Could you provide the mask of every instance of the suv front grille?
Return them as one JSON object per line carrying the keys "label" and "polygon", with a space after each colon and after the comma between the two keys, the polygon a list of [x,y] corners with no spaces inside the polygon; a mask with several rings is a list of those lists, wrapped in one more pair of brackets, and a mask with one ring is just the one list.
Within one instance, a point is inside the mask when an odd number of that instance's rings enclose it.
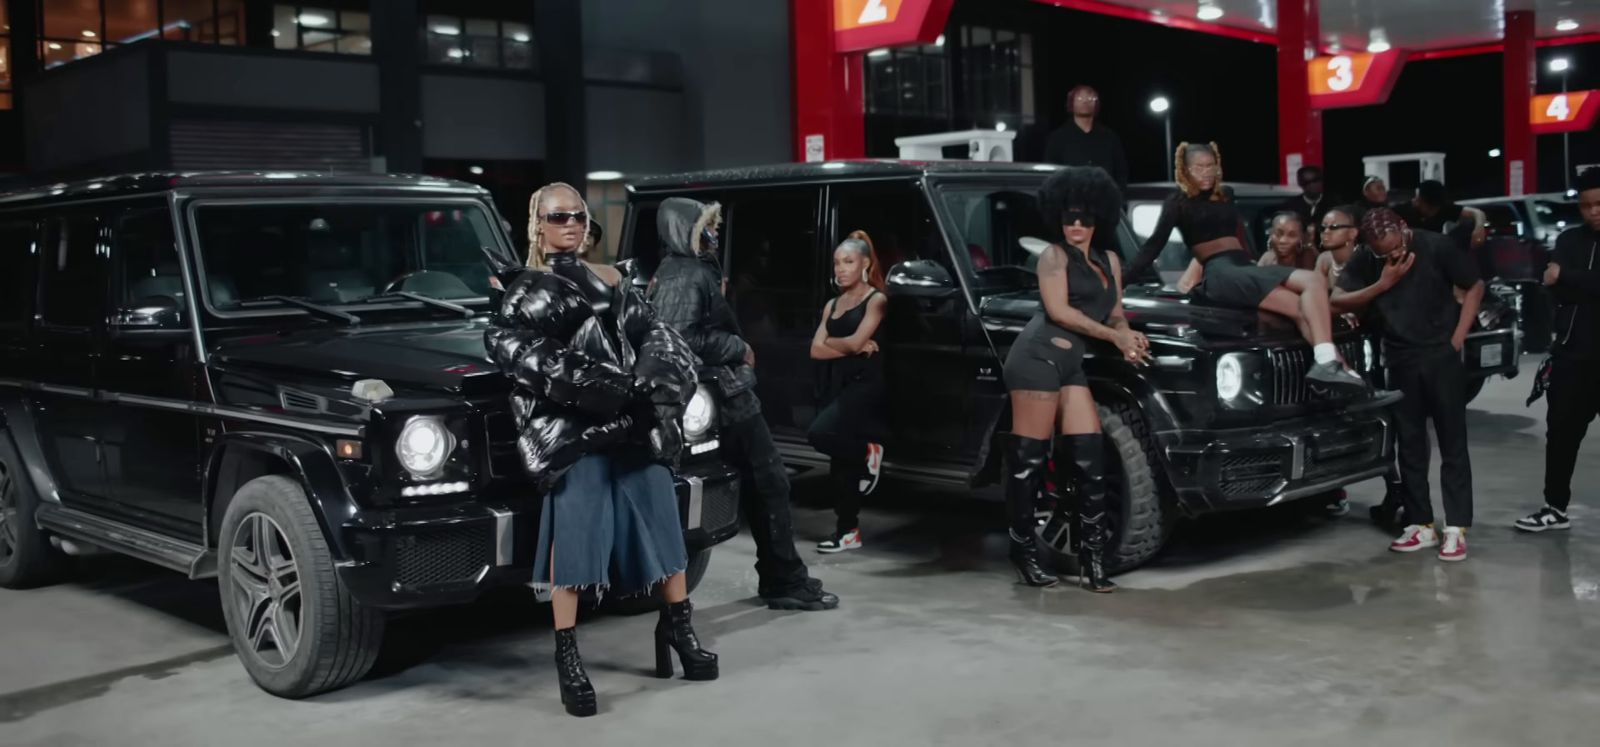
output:
{"label": "suv front grille", "polygon": [[492,562],[491,532],[487,525],[444,529],[400,538],[395,545],[395,581],[402,588],[413,589],[444,584],[473,582]]}
{"label": "suv front grille", "polygon": [[735,524],[739,521],[739,507],[737,489],[737,482],[730,482],[704,486],[701,523],[702,528],[714,532]]}
{"label": "suv front grille", "polygon": [[[1310,391],[1305,379],[1306,374],[1312,366],[1314,360],[1310,347],[1303,347],[1269,350],[1272,384],[1272,402],[1276,405],[1297,405],[1307,403],[1311,398]],[[1357,338],[1339,344],[1340,353],[1351,367],[1358,371],[1364,370],[1367,364],[1361,340]]]}

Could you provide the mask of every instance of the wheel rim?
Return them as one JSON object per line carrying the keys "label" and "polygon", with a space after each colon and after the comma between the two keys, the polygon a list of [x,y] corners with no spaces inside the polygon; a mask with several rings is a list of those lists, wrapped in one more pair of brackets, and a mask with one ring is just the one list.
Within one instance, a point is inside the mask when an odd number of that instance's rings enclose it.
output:
{"label": "wheel rim", "polygon": [[230,560],[233,611],[247,650],[264,665],[276,669],[286,666],[294,657],[300,642],[303,610],[300,575],[285,533],[273,519],[261,513],[250,513],[235,530]]}
{"label": "wheel rim", "polygon": [[16,496],[16,488],[9,465],[0,461],[0,564],[9,563],[15,555],[18,542],[17,536],[19,520]]}

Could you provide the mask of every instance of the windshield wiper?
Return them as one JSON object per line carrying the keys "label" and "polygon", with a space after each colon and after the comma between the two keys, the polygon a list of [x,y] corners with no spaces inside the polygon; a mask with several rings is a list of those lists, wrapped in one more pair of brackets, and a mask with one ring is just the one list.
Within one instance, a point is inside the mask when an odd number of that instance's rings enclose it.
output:
{"label": "windshield wiper", "polygon": [[353,326],[359,325],[361,321],[359,317],[353,314],[319,304],[299,298],[283,295],[264,296],[261,300],[274,301],[298,307],[306,310],[316,316],[324,319],[343,322],[348,325]]}
{"label": "windshield wiper", "polygon": [[397,291],[369,297],[362,303],[374,303],[402,299],[414,301],[419,303],[459,314],[466,318],[474,317],[477,313],[469,308],[447,301],[408,291]]}

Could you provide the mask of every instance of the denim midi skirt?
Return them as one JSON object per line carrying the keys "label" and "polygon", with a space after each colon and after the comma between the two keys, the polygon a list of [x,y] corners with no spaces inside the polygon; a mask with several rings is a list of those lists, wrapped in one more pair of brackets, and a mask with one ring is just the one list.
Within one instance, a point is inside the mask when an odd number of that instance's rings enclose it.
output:
{"label": "denim midi skirt", "polygon": [[534,570],[534,588],[591,589],[601,593],[613,590],[620,595],[643,594],[672,575],[687,569],[687,556],[671,471],[651,460],[643,448],[623,448],[584,456],[565,473],[545,500],[542,508]]}

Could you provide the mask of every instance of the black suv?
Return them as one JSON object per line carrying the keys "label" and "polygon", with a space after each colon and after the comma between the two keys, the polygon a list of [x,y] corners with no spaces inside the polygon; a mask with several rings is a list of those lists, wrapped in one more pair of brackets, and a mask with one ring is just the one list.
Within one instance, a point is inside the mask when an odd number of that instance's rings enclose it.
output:
{"label": "black suv", "polygon": [[[1040,306],[1034,265],[1046,234],[1035,193],[1054,167],[1003,163],[862,161],[777,166],[643,179],[631,185],[622,250],[648,275],[660,260],[654,217],[660,200],[677,195],[723,203],[729,295],[760,363],[758,392],[785,457],[797,466],[824,466],[827,460],[806,445],[804,430],[814,416],[808,347],[830,289],[831,250],[851,230],[867,230],[888,270],[890,308],[880,338],[890,380],[891,442],[886,445],[886,470],[899,477],[976,487],[999,478],[997,436],[1008,427],[1008,399],[999,371],[1010,344]],[[1393,456],[1393,435],[1384,410],[1393,398],[1327,402],[1313,400],[1304,381],[1312,353],[1290,322],[1272,315],[1201,306],[1157,284],[1127,288],[1126,305],[1131,323],[1151,339],[1154,365],[1132,368],[1110,346],[1094,340],[1086,364],[1108,436],[1115,529],[1114,566],[1125,571],[1159,552],[1179,516],[1279,504],[1383,474]],[[1347,318],[1339,318],[1336,339],[1347,361],[1365,370],[1373,358],[1372,344]],[[1048,521],[1045,540],[1059,551],[1068,549],[1071,539]],[[1114,226],[1125,259],[1137,251],[1130,228]]]}
{"label": "black suv", "polygon": [[[486,254],[510,264],[516,255],[486,191],[472,185],[429,178],[266,173],[123,176],[0,197],[0,583],[19,588],[56,579],[67,556],[109,549],[201,578],[217,576],[228,629],[246,670],[268,692],[296,698],[346,685],[366,674],[380,648],[387,611],[467,602],[490,586],[529,583],[540,502],[522,473],[505,379],[486,358],[483,336],[491,300]],[[710,547],[737,532],[737,481],[718,454],[710,397],[698,394],[684,425],[692,449],[677,479],[694,584],[705,569]]]}

